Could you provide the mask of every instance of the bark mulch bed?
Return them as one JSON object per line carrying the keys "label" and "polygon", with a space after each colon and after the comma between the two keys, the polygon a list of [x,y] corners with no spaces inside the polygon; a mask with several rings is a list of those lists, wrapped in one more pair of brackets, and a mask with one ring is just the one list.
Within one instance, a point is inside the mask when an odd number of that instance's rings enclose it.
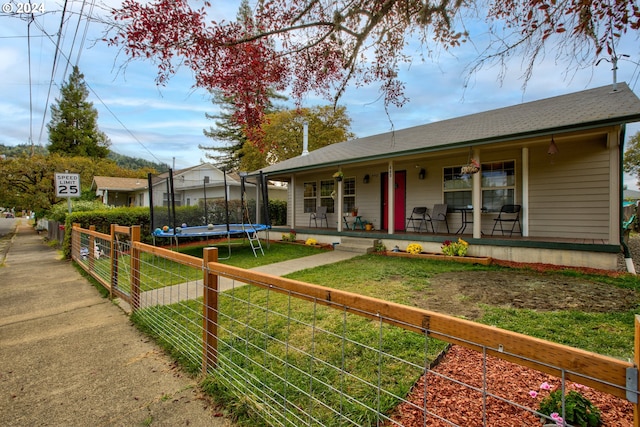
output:
{"label": "bark mulch bed", "polygon": [[[543,426],[541,420],[533,413],[509,403],[514,402],[527,408],[537,409],[539,403],[549,392],[540,389],[540,385],[546,381],[554,390],[561,386],[561,379],[487,355],[486,387],[488,392],[510,402],[490,397],[486,398],[486,424],[483,424],[483,400],[481,392],[456,383],[446,378],[451,378],[482,391],[483,385],[483,367],[482,354],[459,346],[452,346],[442,361],[433,369],[437,374],[429,372],[418,381],[407,399],[412,404],[404,403],[397,407],[391,417],[395,421],[406,427],[430,426],[441,427],[454,425],[468,427],[490,426],[508,427]],[[631,403],[569,381],[566,386],[567,390],[577,390],[590,400],[601,412],[604,427],[625,427],[633,425],[633,407]],[[444,422],[418,408],[425,407],[429,412],[449,421]],[[539,393],[535,399],[528,393],[533,390]]]}

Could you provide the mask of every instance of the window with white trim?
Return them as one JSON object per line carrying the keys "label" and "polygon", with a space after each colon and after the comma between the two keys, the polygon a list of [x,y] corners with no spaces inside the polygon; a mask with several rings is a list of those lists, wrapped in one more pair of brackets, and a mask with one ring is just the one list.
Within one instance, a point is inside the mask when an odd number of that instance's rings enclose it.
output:
{"label": "window with white trim", "polygon": [[355,205],[356,197],[356,178],[345,178],[343,181],[343,212],[351,212],[355,210],[356,204]]}
{"label": "window with white trim", "polygon": [[327,213],[335,213],[335,199],[336,195],[335,188],[335,182],[332,178],[331,180],[320,180],[320,206],[327,206]]}
{"label": "window with white trim", "polygon": [[[502,205],[515,203],[515,160],[494,162],[482,163],[480,172],[481,176],[482,208],[489,212],[499,212]],[[443,169],[443,199],[450,209],[472,206],[472,175],[461,174],[461,166],[456,167],[447,167]]]}
{"label": "window with white trim", "polygon": [[504,204],[515,204],[515,185],[516,181],[515,168],[515,160],[498,162],[486,163],[481,164],[482,207],[490,212],[498,212]]}
{"label": "window with white trim", "polygon": [[304,212],[307,213],[315,212],[317,207],[317,184],[314,180],[313,182],[303,182],[304,190],[303,196],[304,204]]}
{"label": "window with white trim", "polygon": [[472,204],[472,175],[463,175],[461,172],[461,166],[456,167],[446,167],[443,171],[443,187],[444,203],[446,203],[449,209],[451,209],[468,206]]}

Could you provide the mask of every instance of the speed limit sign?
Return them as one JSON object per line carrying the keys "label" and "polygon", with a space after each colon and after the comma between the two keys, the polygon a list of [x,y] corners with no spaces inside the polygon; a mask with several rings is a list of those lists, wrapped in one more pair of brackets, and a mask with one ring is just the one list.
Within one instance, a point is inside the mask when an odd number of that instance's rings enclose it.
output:
{"label": "speed limit sign", "polygon": [[56,197],[80,197],[81,193],[80,184],[80,175],[72,173],[55,173],[56,187]]}

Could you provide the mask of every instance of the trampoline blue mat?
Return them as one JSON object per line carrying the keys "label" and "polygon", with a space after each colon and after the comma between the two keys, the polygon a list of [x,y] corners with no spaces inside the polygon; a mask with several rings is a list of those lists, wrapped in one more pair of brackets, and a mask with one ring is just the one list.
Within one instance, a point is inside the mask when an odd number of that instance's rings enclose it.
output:
{"label": "trampoline blue mat", "polygon": [[176,227],[176,234],[172,228],[165,231],[159,228],[154,230],[153,235],[157,237],[179,238],[182,237],[205,237],[216,236],[239,235],[267,230],[269,227],[263,224],[228,224],[218,224],[210,226],[198,226]]}

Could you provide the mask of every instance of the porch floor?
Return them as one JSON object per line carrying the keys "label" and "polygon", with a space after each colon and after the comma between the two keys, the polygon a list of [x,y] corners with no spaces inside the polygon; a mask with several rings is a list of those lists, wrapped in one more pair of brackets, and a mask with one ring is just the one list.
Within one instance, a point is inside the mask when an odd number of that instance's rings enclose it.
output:
{"label": "porch floor", "polygon": [[[539,237],[523,236],[514,233],[512,236],[497,233],[492,236],[483,234],[481,239],[473,239],[472,233],[460,233],[462,234],[450,233],[414,232],[405,230],[397,231],[390,235],[386,230],[373,230],[369,231],[357,229],[355,230],[344,230],[340,232],[333,228],[321,227],[295,227],[296,233],[305,234],[312,234],[344,236],[379,239],[391,239],[410,240],[413,238],[417,238],[437,241],[450,240],[461,238],[474,241],[475,243],[484,242],[487,244],[494,244],[498,241],[502,241],[516,243],[516,242],[559,243],[591,245],[610,245],[609,241],[604,239],[573,238],[549,237]],[[271,229],[271,232],[278,233],[288,233],[291,228],[276,226]]]}

